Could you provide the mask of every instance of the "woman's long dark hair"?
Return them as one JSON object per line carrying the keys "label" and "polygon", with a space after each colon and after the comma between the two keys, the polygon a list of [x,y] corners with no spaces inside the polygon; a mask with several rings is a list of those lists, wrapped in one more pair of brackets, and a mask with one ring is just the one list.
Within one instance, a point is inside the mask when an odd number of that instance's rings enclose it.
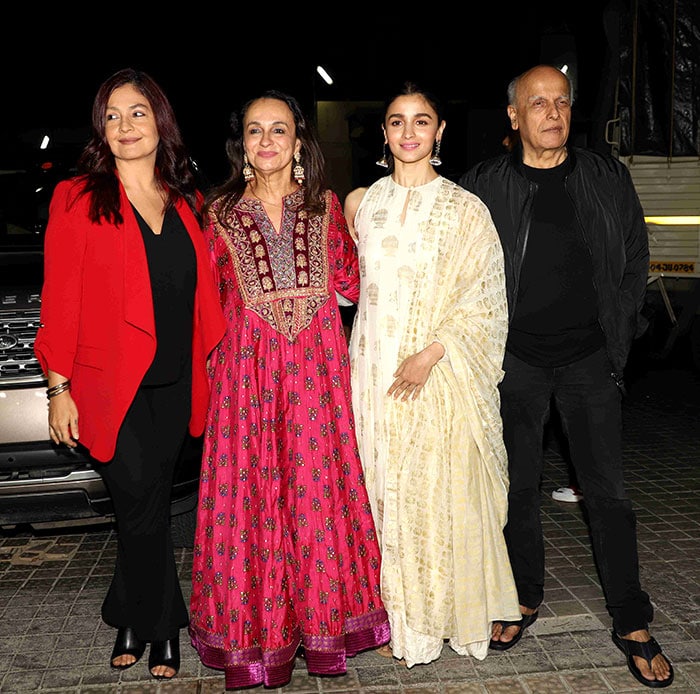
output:
{"label": "woman's long dark hair", "polygon": [[258,96],[247,101],[238,113],[232,113],[229,120],[231,133],[226,142],[225,148],[230,166],[229,176],[222,184],[212,189],[206,197],[205,212],[217,198],[222,198],[223,202],[217,210],[217,217],[222,223],[229,215],[231,210],[243,195],[246,185],[243,175],[244,159],[243,126],[247,112],[253,103],[261,99],[274,99],[284,102],[292,112],[297,137],[301,142],[301,163],[304,167],[305,177],[303,188],[305,209],[311,214],[322,214],[325,210],[324,193],[327,188],[325,170],[325,160],[312,125],[306,118],[299,103],[294,97],[277,90],[267,90]]}
{"label": "woman's long dark hair", "polygon": [[90,196],[89,216],[93,223],[107,222],[117,224],[123,222],[115,160],[105,136],[106,112],[111,94],[119,87],[130,84],[147,99],[153,111],[159,139],[156,155],[155,174],[159,183],[168,196],[167,208],[171,208],[179,198],[184,198],[201,221],[196,183],[190,162],[172,106],[160,86],[147,73],[131,68],[125,68],[115,73],[104,81],[99,88],[93,102],[91,136],[76,164],[84,186],[82,193]]}

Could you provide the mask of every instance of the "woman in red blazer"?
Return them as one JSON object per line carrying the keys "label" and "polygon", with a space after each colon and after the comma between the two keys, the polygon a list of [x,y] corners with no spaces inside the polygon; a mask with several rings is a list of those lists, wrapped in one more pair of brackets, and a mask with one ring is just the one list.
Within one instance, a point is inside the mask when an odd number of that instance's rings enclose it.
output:
{"label": "woman in red blazer", "polygon": [[92,135],[78,162],[79,176],[57,184],[52,200],[45,242],[45,270],[40,324],[34,350],[48,377],[49,431],[52,441],[72,447],[83,445],[96,461],[112,497],[118,533],[118,552],[113,580],[102,607],[103,621],[118,629],[111,660],[112,667],[124,669],[138,662],[150,642],[149,669],[155,678],[173,678],[179,669],[179,631],[188,624],[188,615],[179,584],[169,528],[170,500],[174,468],[188,429],[195,436],[202,434],[208,402],[207,358],[224,333],[225,325],[200,226],[200,198],[171,105],[160,87],[145,73],[126,68],[112,75],[99,88],[92,108]]}

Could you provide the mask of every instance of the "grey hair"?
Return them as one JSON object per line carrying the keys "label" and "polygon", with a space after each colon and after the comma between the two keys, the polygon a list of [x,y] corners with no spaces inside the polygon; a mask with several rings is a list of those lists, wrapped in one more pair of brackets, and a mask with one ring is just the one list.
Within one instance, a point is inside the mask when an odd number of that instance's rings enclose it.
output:
{"label": "grey hair", "polygon": [[[508,105],[516,107],[517,91],[520,80],[535,68],[531,68],[517,76],[511,80],[507,87],[507,95]],[[566,77],[568,83],[570,104],[573,105],[574,101],[574,89],[572,81],[569,75],[553,65],[548,65],[545,67],[551,67],[557,70]]]}

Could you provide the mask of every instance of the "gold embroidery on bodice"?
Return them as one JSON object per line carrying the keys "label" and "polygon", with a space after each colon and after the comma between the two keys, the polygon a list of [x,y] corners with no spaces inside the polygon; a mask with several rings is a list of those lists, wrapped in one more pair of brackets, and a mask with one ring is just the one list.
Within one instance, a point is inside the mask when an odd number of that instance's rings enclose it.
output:
{"label": "gold embroidery on bodice", "polygon": [[282,223],[279,232],[275,230],[261,203],[257,200],[246,198],[239,200],[223,226],[216,220],[215,234],[224,240],[228,248],[243,302],[276,330],[292,341],[308,325],[318,310],[329,299],[328,231],[330,212],[330,199],[326,197],[326,212],[322,215],[309,216],[303,208],[303,190],[299,189],[283,199]]}

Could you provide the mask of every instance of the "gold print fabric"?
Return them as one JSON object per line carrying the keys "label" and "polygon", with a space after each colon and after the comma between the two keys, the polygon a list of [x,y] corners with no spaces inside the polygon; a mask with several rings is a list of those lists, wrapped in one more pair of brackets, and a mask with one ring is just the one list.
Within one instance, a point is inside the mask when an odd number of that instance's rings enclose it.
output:
{"label": "gold print fabric", "polygon": [[[361,291],[351,341],[352,396],[365,479],[382,546],[382,598],[390,615],[393,654],[410,666],[440,657],[446,638],[453,651],[485,659],[494,619],[518,619],[518,599],[502,534],[507,512],[507,458],[503,441],[497,387],[504,374],[501,368],[507,331],[507,307],[502,249],[491,217],[481,200],[442,177],[417,188],[402,188],[387,175],[368,188],[355,217],[361,284]],[[416,354],[436,340],[444,346],[446,357],[435,365],[417,400],[408,402],[386,397],[397,367],[407,356]]]}
{"label": "gold print fabric", "polygon": [[329,298],[328,235],[330,200],[327,196],[326,213],[310,217],[302,208],[304,192],[300,189],[284,199],[282,222],[279,232],[275,230],[260,202],[242,198],[234,208],[225,225],[216,224],[216,234],[223,238],[229,251],[244,303],[277,331],[292,341],[308,325],[318,310]]}

